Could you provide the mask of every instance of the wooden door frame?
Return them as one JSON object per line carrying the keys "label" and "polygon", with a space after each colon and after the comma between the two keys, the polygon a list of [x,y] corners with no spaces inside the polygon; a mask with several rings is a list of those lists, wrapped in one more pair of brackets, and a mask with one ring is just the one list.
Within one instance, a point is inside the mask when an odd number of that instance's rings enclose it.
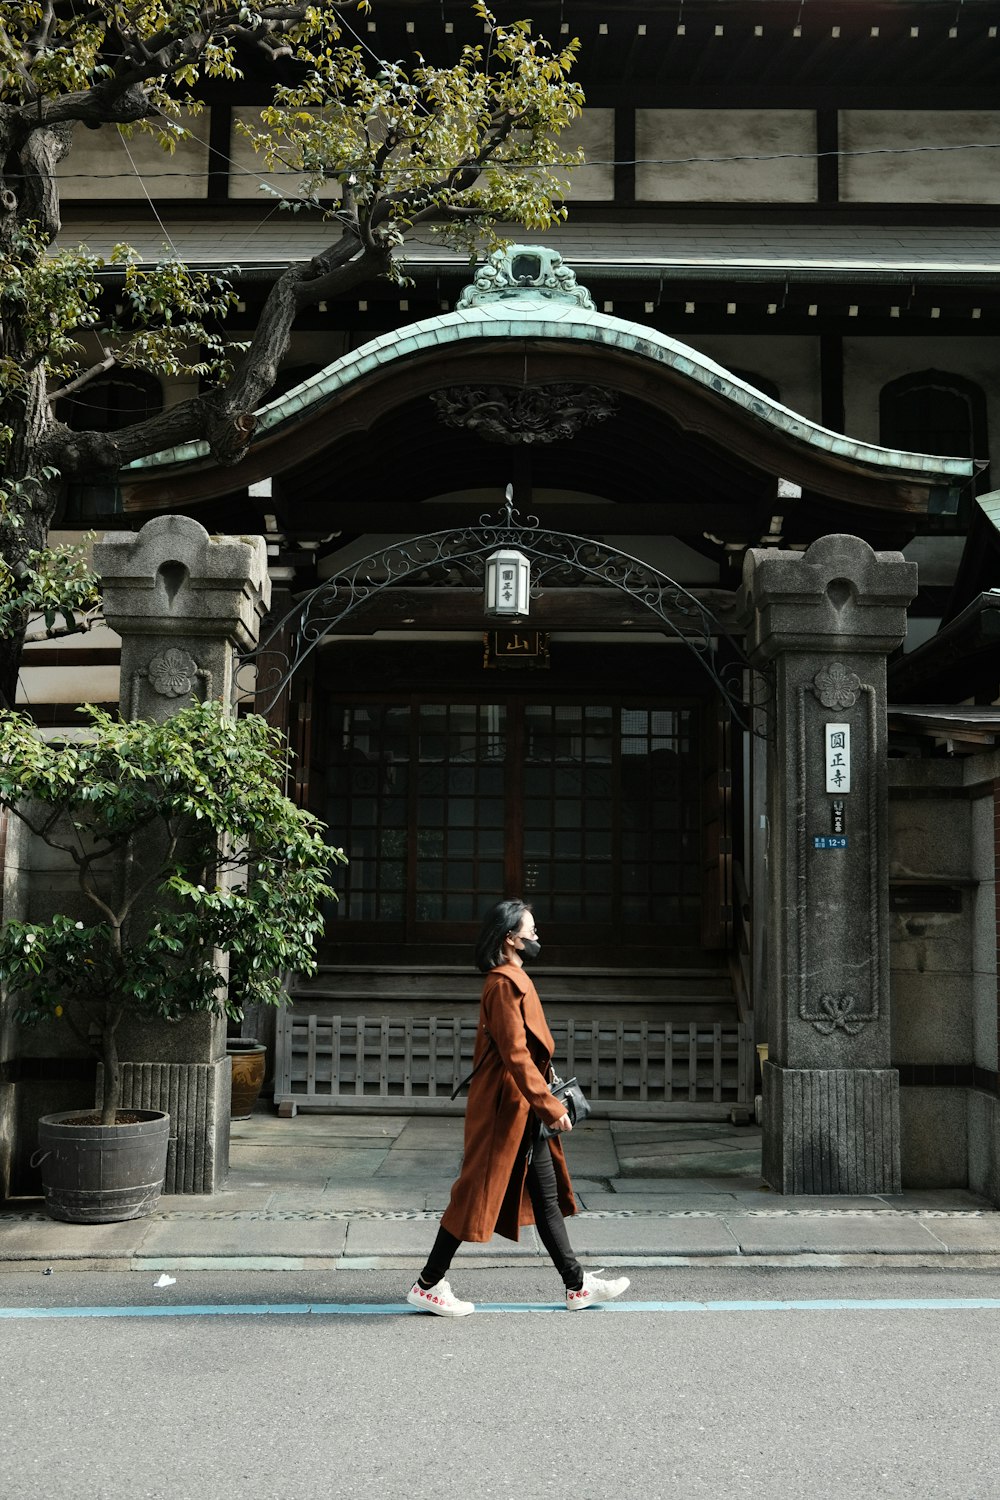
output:
{"label": "wooden door frame", "polygon": [[[561,686],[558,691],[533,686],[532,692],[497,683],[483,683],[481,687],[451,692],[415,689],[376,692],[345,688],[320,696],[341,706],[394,705],[408,707],[411,765],[419,707],[430,702],[503,705],[506,711],[505,779],[506,833],[504,855],[505,889],[531,898],[531,892],[524,889],[525,845],[520,800],[524,793],[523,772],[525,766],[524,711],[531,702],[582,707],[605,703],[617,714],[631,706],[648,710],[665,709],[690,713],[694,736],[695,780],[700,786],[703,773],[704,739],[703,735],[704,701],[693,697],[607,688],[589,694],[581,687]],[[468,943],[478,927],[478,916],[473,922],[417,921],[412,906],[417,897],[415,847],[418,822],[416,811],[417,784],[411,777],[408,789],[406,823],[407,867],[404,879],[404,915],[397,921],[372,919],[335,919],[327,939],[332,943],[374,943],[436,946]],[[660,946],[698,946],[697,921],[688,926],[645,924],[628,927],[620,912],[624,892],[620,873],[614,875],[613,908],[606,922],[545,920],[556,944],[568,948],[580,947],[582,932],[593,933],[591,946],[620,949],[629,930],[641,935],[634,946],[647,950]],[[610,761],[612,820],[612,866],[619,873],[622,868],[621,720],[617,717]],[[700,865],[701,850],[692,857]]]}

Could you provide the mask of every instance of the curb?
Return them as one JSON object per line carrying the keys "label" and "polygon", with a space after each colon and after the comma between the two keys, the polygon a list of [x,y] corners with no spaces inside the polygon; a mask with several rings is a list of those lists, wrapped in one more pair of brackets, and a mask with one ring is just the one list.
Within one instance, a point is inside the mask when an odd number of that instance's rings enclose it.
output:
{"label": "curb", "polygon": [[[362,1257],[290,1256],[188,1256],[148,1257],[118,1253],[99,1258],[91,1254],[43,1258],[15,1254],[0,1260],[0,1279],[5,1274],[53,1274],[63,1272],[153,1273],[158,1272],[337,1272],[420,1271],[424,1257],[393,1255]],[[751,1268],[824,1270],[850,1268],[878,1268],[994,1271],[1000,1269],[1000,1254],[992,1250],[930,1253],[917,1251],[809,1252],[664,1255],[620,1253],[578,1256],[583,1265],[613,1268]],[[462,1266],[462,1274],[482,1270],[551,1267],[547,1255],[520,1255],[516,1257],[477,1257]]]}

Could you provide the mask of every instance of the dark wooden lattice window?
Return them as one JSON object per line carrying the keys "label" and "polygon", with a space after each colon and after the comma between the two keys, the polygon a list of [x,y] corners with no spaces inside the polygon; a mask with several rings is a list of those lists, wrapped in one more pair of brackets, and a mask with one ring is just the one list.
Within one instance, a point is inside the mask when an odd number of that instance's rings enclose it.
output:
{"label": "dark wooden lattice window", "polygon": [[[985,396],[979,386],[961,376],[936,370],[927,370],[897,379],[884,387],[880,396],[880,437],[883,445],[892,448],[935,455],[985,459],[989,458]],[[984,470],[977,480],[977,491],[990,487]]]}
{"label": "dark wooden lattice window", "polygon": [[[91,382],[58,401],[55,407],[55,417],[75,431],[113,432],[160,414],[164,406],[162,385],[156,377],[145,372],[126,370],[116,371]],[[85,480],[72,482],[68,487],[64,519],[68,521],[94,521],[121,511],[120,493],[114,483],[99,477],[92,482]]]}
{"label": "dark wooden lattice window", "polygon": [[161,413],[163,409],[163,391],[160,381],[154,376],[144,372],[127,370],[101,377],[57,402],[56,417],[75,431],[112,432]]}

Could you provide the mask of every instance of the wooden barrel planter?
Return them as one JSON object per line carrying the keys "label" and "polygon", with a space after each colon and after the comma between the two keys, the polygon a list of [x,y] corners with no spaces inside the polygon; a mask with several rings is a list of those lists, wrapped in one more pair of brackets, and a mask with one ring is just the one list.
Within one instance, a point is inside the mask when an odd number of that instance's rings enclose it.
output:
{"label": "wooden barrel planter", "polygon": [[39,1150],[35,1160],[40,1167],[46,1210],[53,1219],[77,1223],[109,1223],[135,1219],[149,1215],[158,1203],[164,1180],[171,1117],[162,1111],[131,1109],[119,1111],[119,1124],[101,1125],[99,1116],[75,1111],[44,1116],[39,1119]]}
{"label": "wooden barrel planter", "polygon": [[227,1038],[227,1052],[231,1059],[232,1074],[231,1118],[235,1120],[249,1119],[253,1112],[263,1084],[266,1070],[266,1046],[253,1038]]}

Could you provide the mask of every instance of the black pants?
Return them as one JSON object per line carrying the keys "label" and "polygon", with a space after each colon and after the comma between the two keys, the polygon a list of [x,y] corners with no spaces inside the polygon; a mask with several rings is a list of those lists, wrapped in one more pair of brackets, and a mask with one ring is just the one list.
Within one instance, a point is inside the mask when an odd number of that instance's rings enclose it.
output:
{"label": "black pants", "polygon": [[[548,1140],[537,1138],[532,1123],[529,1127],[529,1140],[534,1136],[532,1157],[527,1169],[526,1183],[539,1236],[568,1290],[579,1290],[583,1284],[583,1271],[573,1252],[558,1201],[556,1176]],[[433,1286],[447,1274],[454,1255],[462,1242],[442,1227],[439,1231],[427,1263],[419,1278],[425,1287]]]}

